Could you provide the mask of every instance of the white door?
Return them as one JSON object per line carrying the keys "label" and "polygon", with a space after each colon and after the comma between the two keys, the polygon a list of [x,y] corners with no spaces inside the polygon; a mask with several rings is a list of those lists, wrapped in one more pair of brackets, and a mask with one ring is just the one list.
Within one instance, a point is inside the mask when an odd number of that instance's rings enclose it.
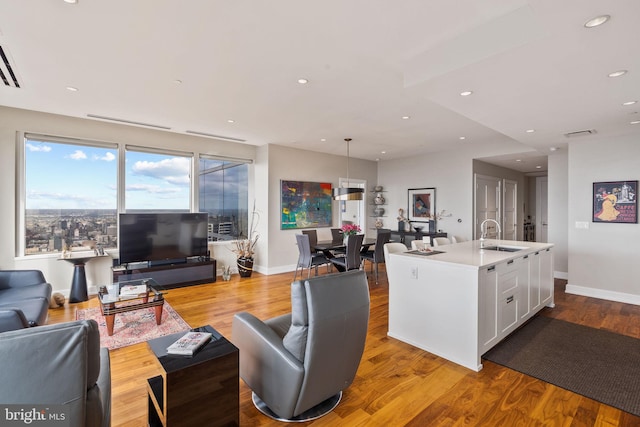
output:
{"label": "white door", "polygon": [[[500,222],[500,217],[499,213],[501,180],[495,177],[484,176],[476,174],[475,179],[475,238],[479,239],[481,235],[480,224],[486,219],[490,218]],[[484,237],[491,238],[497,238],[497,229],[494,223],[489,223],[485,225],[488,234]]]}
{"label": "white door", "polygon": [[[363,194],[363,200],[357,201],[338,201],[339,211],[339,222],[337,227],[341,227],[343,224],[348,223],[359,225],[363,232],[365,232],[367,228],[366,219],[366,194]],[[342,187],[347,187],[362,188],[366,190],[366,181],[353,179],[348,180],[344,178],[339,178],[339,185]]]}
{"label": "white door", "polygon": [[515,181],[504,179],[503,215],[502,232],[503,239],[508,240],[517,240],[517,225],[518,223],[517,218],[518,214],[517,205],[517,181]]}
{"label": "white door", "polygon": [[537,177],[536,182],[536,241],[546,243],[547,241],[548,216],[547,211],[547,203],[548,177]]}

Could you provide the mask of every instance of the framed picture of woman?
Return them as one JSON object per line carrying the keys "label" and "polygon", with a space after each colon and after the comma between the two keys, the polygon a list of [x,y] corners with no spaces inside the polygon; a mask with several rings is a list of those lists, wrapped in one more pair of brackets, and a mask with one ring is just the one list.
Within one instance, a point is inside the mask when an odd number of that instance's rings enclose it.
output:
{"label": "framed picture of woman", "polygon": [[417,188],[417,189],[408,189],[408,200],[409,204],[408,209],[408,220],[411,222],[427,222],[434,219],[436,210],[435,201],[435,188]]}
{"label": "framed picture of woman", "polygon": [[601,223],[637,223],[638,218],[637,209],[637,192],[638,180],[630,181],[593,182],[593,217],[591,221]]}

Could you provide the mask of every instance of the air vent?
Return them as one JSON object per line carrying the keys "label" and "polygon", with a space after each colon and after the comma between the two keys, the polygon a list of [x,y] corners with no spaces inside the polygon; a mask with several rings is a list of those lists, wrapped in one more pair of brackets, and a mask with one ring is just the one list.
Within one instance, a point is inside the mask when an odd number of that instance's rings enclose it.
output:
{"label": "air vent", "polygon": [[104,116],[92,114],[87,114],[87,117],[97,119],[115,122],[127,124],[147,127],[160,129],[165,130],[169,130],[172,128],[165,126],[152,124],[141,122],[124,119]]}
{"label": "air vent", "polygon": [[190,130],[186,130],[185,133],[201,136],[213,138],[223,140],[234,142],[245,142],[247,141],[243,139],[226,136],[218,135],[209,133]]}
{"label": "air vent", "polygon": [[597,133],[595,129],[591,129],[589,130],[585,130],[570,132],[564,134],[565,137],[570,138],[586,136],[592,135]]}
{"label": "air vent", "polygon": [[8,54],[2,46],[0,46],[0,55],[2,60],[0,63],[0,77],[6,86],[20,88],[20,84],[19,83],[15,72],[15,68],[10,63]]}

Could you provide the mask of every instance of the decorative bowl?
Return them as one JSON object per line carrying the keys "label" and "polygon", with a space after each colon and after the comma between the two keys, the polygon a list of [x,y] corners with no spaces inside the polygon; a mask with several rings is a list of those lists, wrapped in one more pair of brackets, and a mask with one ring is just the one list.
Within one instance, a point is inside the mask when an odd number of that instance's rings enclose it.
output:
{"label": "decorative bowl", "polygon": [[416,232],[419,232],[423,230],[424,226],[416,226],[412,227],[414,228]]}
{"label": "decorative bowl", "polygon": [[381,192],[383,189],[383,187],[381,186],[375,186],[374,189],[375,192]]}

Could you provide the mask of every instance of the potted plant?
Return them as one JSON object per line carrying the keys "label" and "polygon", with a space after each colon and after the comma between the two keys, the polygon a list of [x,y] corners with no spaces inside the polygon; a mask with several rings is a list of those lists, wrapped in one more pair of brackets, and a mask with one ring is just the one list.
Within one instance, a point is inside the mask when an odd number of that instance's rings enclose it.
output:
{"label": "potted plant", "polygon": [[232,250],[236,255],[237,259],[238,272],[241,277],[250,277],[253,270],[253,267],[255,250],[259,235],[256,231],[259,219],[259,216],[255,209],[255,203],[252,211],[248,235],[247,239],[239,239],[234,242],[234,246]]}

